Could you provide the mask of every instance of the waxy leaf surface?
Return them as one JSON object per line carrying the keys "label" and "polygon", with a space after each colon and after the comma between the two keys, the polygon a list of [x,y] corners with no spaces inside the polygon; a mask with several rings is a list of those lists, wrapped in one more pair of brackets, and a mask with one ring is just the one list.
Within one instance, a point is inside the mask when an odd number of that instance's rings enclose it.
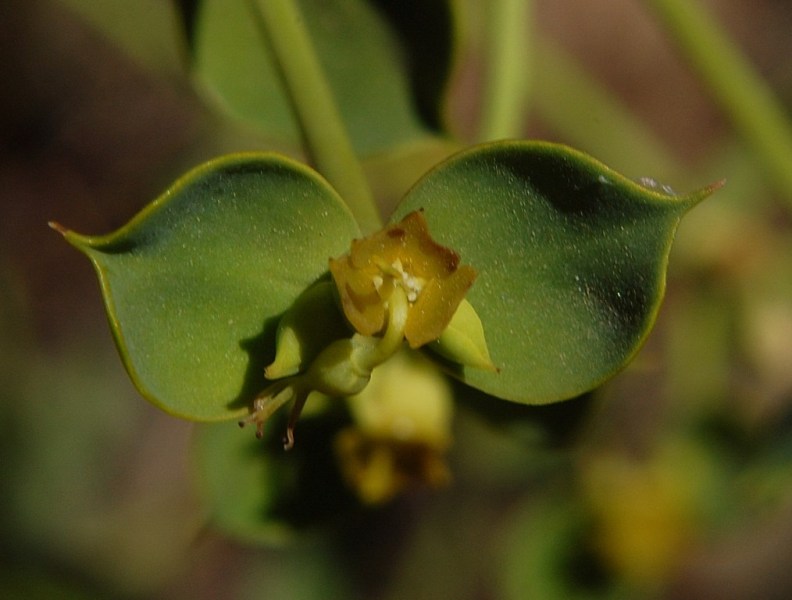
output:
{"label": "waxy leaf surface", "polygon": [[127,369],[143,395],[168,412],[191,419],[212,420],[235,417],[245,412],[251,398],[266,385],[262,371],[272,358],[277,318],[307,286],[327,271],[327,258],[345,252],[351,238],[361,235],[355,221],[332,188],[314,172],[295,162],[269,154],[240,154],[217,159],[190,172],[125,226],[109,236],[87,237],[64,230],[67,239],[91,258],[99,276],[111,325]]}
{"label": "waxy leaf surface", "polygon": [[428,173],[407,195],[392,219],[396,221],[412,210],[423,209],[433,238],[459,252],[462,261],[478,270],[479,276],[466,297],[481,318],[493,363],[500,373],[465,367],[452,372],[470,385],[496,396],[524,403],[547,403],[571,397],[597,386],[625,365],[638,350],[653,324],[664,290],[667,261],[674,232],[682,215],[710,192],[711,187],[686,196],[678,196],[628,180],[584,154],[559,145],[527,142],[503,142],[477,147],[458,154]]}

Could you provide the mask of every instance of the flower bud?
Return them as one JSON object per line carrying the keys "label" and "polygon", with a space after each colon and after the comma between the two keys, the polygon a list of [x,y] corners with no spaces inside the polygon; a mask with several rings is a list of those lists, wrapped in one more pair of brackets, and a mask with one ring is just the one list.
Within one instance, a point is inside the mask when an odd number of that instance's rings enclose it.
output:
{"label": "flower bud", "polygon": [[374,351],[378,340],[373,338],[356,335],[351,338],[337,340],[324,349],[313,362],[303,377],[306,387],[332,397],[344,397],[357,394],[365,388],[371,377],[371,369],[366,366],[365,356]]}
{"label": "flower bud", "polygon": [[282,317],[279,323],[276,335],[276,352],[274,361],[265,370],[265,376],[271,380],[293,375],[306,369],[316,356],[333,341],[350,335],[337,304],[334,283],[327,281],[323,281],[313,285],[303,292]]}
{"label": "flower bud", "polygon": [[473,307],[468,301],[463,299],[453,316],[449,324],[437,340],[433,342],[428,346],[431,350],[457,364],[498,372],[498,368],[493,363],[490,357],[481,320]]}
{"label": "flower bud", "polygon": [[343,476],[362,501],[368,504],[378,504],[387,501],[403,490],[419,486],[439,487],[449,482],[450,476],[445,454],[451,442],[451,423],[453,415],[453,406],[450,386],[434,365],[418,353],[402,350],[374,370],[370,384],[359,394],[348,399],[354,425],[339,432],[335,442],[335,448]]}

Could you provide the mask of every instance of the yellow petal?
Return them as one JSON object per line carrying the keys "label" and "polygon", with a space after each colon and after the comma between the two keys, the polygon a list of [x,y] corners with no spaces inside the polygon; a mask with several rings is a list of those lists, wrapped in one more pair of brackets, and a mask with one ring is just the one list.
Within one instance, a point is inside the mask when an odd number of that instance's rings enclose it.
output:
{"label": "yellow petal", "polygon": [[355,330],[364,335],[373,335],[377,333],[383,328],[385,321],[385,309],[370,275],[352,268],[347,256],[340,259],[330,259],[329,267],[339,293],[343,311],[348,320]]}
{"label": "yellow petal", "polygon": [[403,244],[403,252],[405,265],[413,274],[426,279],[437,277],[445,277],[451,274],[457,269],[459,262],[459,255],[451,249],[441,245],[434,241],[429,234],[427,222],[422,212],[416,211],[406,216],[398,225],[405,233]]}
{"label": "yellow petal", "polygon": [[412,347],[417,347],[438,338],[448,324],[462,299],[475,278],[475,271],[469,266],[459,267],[459,254],[434,241],[429,234],[427,222],[421,210],[409,214],[402,220],[366,238],[353,241],[349,255],[330,260],[330,270],[337,287],[346,318],[359,333],[370,336],[380,333],[385,325],[388,304],[394,285],[404,286],[410,301],[414,303],[410,308],[405,336]]}
{"label": "yellow petal", "polygon": [[410,310],[405,328],[405,336],[411,348],[417,348],[440,337],[450,322],[459,305],[476,278],[476,270],[467,265],[463,265],[448,277],[444,279],[433,279],[427,283],[417,300]]}

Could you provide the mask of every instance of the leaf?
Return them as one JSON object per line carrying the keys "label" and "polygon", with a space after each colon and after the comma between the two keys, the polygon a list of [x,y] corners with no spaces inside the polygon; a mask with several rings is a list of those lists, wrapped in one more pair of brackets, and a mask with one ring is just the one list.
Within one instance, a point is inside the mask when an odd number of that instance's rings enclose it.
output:
{"label": "leaf", "polygon": [[239,429],[226,423],[205,425],[196,429],[193,458],[196,464],[198,490],[205,505],[209,508],[209,517],[213,527],[240,539],[277,545],[287,541],[294,535],[287,523],[273,515],[280,487],[284,486],[284,475],[287,471],[283,452],[267,452],[262,446],[262,442],[251,435],[241,435]]}
{"label": "leaf", "polygon": [[307,286],[327,271],[327,258],[344,252],[351,238],[360,235],[356,223],[336,193],[317,174],[306,167],[274,154],[236,154],[216,159],[188,173],[125,226],[109,236],[84,237],[56,225],[70,242],[92,259],[100,280],[111,325],[125,365],[140,392],[150,401],[170,413],[193,420],[217,420],[239,416],[250,399],[265,386],[263,368],[272,358],[277,318]]}
{"label": "leaf", "polygon": [[600,564],[601,558],[595,554],[596,547],[591,539],[592,519],[573,491],[566,486],[561,489],[566,495],[537,498],[529,505],[519,507],[509,522],[504,542],[505,549],[502,562],[498,566],[497,574],[503,599],[540,598],[552,600],[576,600],[584,598],[590,600],[630,597],[619,588],[614,576]]}
{"label": "leaf", "polygon": [[98,2],[91,0],[59,0],[59,2],[78,15],[140,65],[157,73],[172,76],[183,72],[182,46],[174,33],[179,17],[171,3],[158,0],[138,0],[132,3],[125,0],[105,0]]}
{"label": "leaf", "polygon": [[397,3],[390,0],[369,0],[386,19],[388,23],[397,33],[405,55],[404,59],[411,82],[411,90],[416,108],[424,123],[434,130],[441,131],[443,127],[443,114],[445,110],[442,100],[448,80],[451,75],[455,57],[458,13],[465,9],[460,3],[447,0],[401,0]]}
{"label": "leaf", "polygon": [[481,319],[493,363],[501,370],[499,374],[465,367],[454,374],[472,386],[499,397],[523,403],[538,404],[569,398],[595,387],[617,372],[635,355],[651,328],[663,296],[666,266],[673,236],[682,214],[714,190],[715,185],[682,197],[632,182],[584,154],[559,145],[537,142],[504,142],[480,146],[461,153],[432,170],[408,193],[393,217],[394,222],[413,210],[424,209],[433,238],[459,252],[462,261],[478,270],[479,276],[467,297]]}
{"label": "leaf", "polygon": [[[411,0],[397,10],[385,3],[362,0],[333,0],[318,2],[305,0],[299,3],[312,41],[356,150],[360,155],[369,155],[398,143],[425,137],[428,129],[439,128],[442,92],[451,70],[453,21],[452,4],[445,0]],[[205,0],[201,2],[180,2],[195,72],[208,96],[233,116],[257,125],[278,143],[300,144],[299,132],[271,55],[248,0]],[[421,27],[408,26],[406,20],[412,14],[419,14]]]}
{"label": "leaf", "polygon": [[232,536],[252,542],[279,545],[292,540],[301,533],[313,531],[332,522],[356,506],[354,498],[346,488],[338,471],[333,443],[339,430],[349,423],[339,403],[325,407],[300,422],[301,431],[300,442],[289,452],[283,452],[281,434],[284,425],[278,415],[269,423],[263,441],[252,435],[243,435],[236,426],[226,423],[202,425],[196,428],[194,451],[198,490],[209,509],[212,525]]}

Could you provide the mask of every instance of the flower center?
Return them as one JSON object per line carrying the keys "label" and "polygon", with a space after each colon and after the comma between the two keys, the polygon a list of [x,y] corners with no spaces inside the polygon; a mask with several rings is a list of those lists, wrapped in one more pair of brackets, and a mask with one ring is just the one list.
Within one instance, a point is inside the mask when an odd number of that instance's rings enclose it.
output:
{"label": "flower center", "polygon": [[394,285],[399,286],[403,289],[406,295],[408,302],[412,304],[416,301],[426,283],[426,279],[409,273],[404,267],[400,258],[398,258],[390,264],[382,260],[378,261],[378,266],[382,274],[374,276],[372,280],[377,292],[382,294],[386,279]]}

